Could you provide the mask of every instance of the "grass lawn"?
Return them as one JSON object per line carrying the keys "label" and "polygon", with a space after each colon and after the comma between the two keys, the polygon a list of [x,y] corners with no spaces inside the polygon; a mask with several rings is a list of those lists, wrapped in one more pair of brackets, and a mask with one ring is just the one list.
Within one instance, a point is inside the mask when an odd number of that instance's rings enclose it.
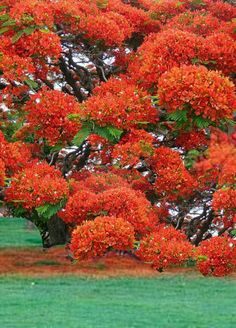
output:
{"label": "grass lawn", "polygon": [[0,318],[1,328],[115,328],[150,327],[171,328],[236,328],[236,305],[235,301],[236,289],[236,282],[231,280],[202,278],[193,279],[182,276],[148,279],[136,279],[132,278],[114,279],[90,279],[70,277],[43,279],[3,277],[0,281]]}
{"label": "grass lawn", "polygon": [[26,222],[24,219],[8,218],[0,218],[0,248],[5,247],[22,247],[41,246],[41,241],[39,233],[36,229],[34,230],[30,230],[26,229]]}
{"label": "grass lawn", "polygon": [[[198,277],[185,275],[171,276],[158,276],[154,278],[112,278],[101,279],[85,278],[68,275],[43,278],[1,275],[0,280],[0,328],[145,328],[236,328],[236,280],[228,278],[222,279]],[[20,246],[28,247],[40,245],[40,238],[37,232],[25,230],[25,222],[20,219],[0,219],[0,252],[4,252],[4,248]],[[24,257],[18,259],[24,262]]]}

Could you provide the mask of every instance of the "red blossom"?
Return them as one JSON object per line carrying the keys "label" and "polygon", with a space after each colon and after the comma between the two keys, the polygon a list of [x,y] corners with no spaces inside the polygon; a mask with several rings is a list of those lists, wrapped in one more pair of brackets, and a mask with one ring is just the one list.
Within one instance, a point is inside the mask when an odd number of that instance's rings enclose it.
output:
{"label": "red blossom", "polygon": [[115,161],[116,160],[123,165],[134,165],[139,162],[141,158],[143,159],[152,155],[154,151],[153,145],[154,139],[152,135],[143,130],[133,130],[128,134],[113,148],[112,157]]}
{"label": "red blossom", "polygon": [[73,96],[68,95],[62,92],[55,90],[49,90],[46,88],[42,88],[38,93],[34,94],[26,104],[25,106],[25,110],[28,114],[27,115],[27,120],[29,124],[30,128],[34,133],[37,138],[44,138],[48,141],[49,145],[54,145],[59,142],[65,142],[72,139],[72,138],[76,133],[79,128],[78,124],[71,121],[68,117],[69,114],[72,114],[78,112],[78,104]]}
{"label": "red blossom", "polygon": [[145,237],[141,241],[140,247],[136,254],[141,259],[146,262],[150,263],[156,270],[161,271],[164,269],[173,265],[180,265],[187,261],[192,255],[192,246],[187,240],[185,235],[172,227],[165,226],[161,226],[156,231]]}
{"label": "red blossom", "polygon": [[48,204],[54,205],[58,203],[68,197],[69,189],[66,181],[62,177],[59,171],[45,163],[33,163],[19,173],[13,175],[12,180],[10,186],[6,191],[5,196],[6,201],[13,204],[17,207],[21,206],[26,209],[31,210],[38,207]]}
{"label": "red blossom", "polygon": [[5,183],[5,165],[1,158],[0,159],[0,187],[3,187]]}
{"label": "red blossom", "polygon": [[154,123],[157,118],[156,110],[152,105],[147,93],[135,85],[129,82],[129,81],[112,78],[107,82],[102,84],[94,89],[93,94],[82,106],[81,113],[82,116],[87,117],[95,121],[101,126],[112,125],[118,128],[130,130],[130,129],[138,126],[139,122],[145,122]]}
{"label": "red blossom", "polygon": [[72,236],[70,247],[75,259],[80,260],[91,258],[104,255],[107,251],[111,249],[120,250],[128,250],[133,248],[134,240],[134,230],[131,224],[123,219],[115,217],[109,216],[102,217],[98,217],[93,221],[86,221],[83,225],[79,226],[73,231]]}
{"label": "red blossom", "polygon": [[[234,91],[235,89],[234,84],[227,78],[222,76],[219,72],[211,71],[202,66],[186,66],[184,65],[180,67],[175,67],[162,75],[158,82],[158,88],[159,104],[167,109],[168,112],[173,112],[177,110],[183,110],[187,108],[186,105],[190,106],[190,110],[193,110],[195,114],[214,121],[229,118],[231,120],[236,107],[236,99]],[[191,115],[190,111],[187,115]]]}
{"label": "red blossom", "polygon": [[220,276],[224,276],[230,274],[236,267],[236,245],[235,241],[230,238],[226,236],[219,237],[214,237],[208,240],[203,241],[197,249],[196,256],[197,262],[197,266],[200,272],[204,275]]}

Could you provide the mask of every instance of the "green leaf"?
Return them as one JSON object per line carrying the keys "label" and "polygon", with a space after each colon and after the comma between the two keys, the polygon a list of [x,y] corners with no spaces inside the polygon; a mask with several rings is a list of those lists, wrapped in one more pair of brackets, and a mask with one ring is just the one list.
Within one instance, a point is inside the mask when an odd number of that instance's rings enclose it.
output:
{"label": "green leaf", "polygon": [[0,6],[0,11],[2,11],[6,9],[8,7],[4,5],[2,6]]}
{"label": "green leaf", "polygon": [[187,169],[191,169],[195,163],[197,159],[200,154],[201,153],[197,150],[195,149],[191,149],[193,150],[188,151],[184,159],[184,162]]}
{"label": "green leaf", "polygon": [[73,120],[77,120],[81,118],[81,115],[79,114],[70,114],[66,117],[68,117],[68,119]]}
{"label": "green leaf", "polygon": [[14,216],[18,218],[23,217],[24,217],[24,214],[27,213],[27,210],[21,207],[17,207],[12,209],[13,213]]}
{"label": "green leaf", "polygon": [[207,256],[203,255],[199,255],[198,258],[199,261],[205,261],[209,258]]}
{"label": "green leaf", "polygon": [[9,28],[8,27],[4,27],[0,29],[0,35],[3,34],[9,30]]}
{"label": "green leaf", "polygon": [[13,26],[14,26],[16,22],[15,21],[15,20],[10,19],[8,20],[2,24],[2,27]]}
{"label": "green leaf", "polygon": [[206,128],[210,125],[213,125],[213,122],[211,120],[202,118],[201,116],[197,116],[193,118],[193,124],[197,126],[198,128],[202,129]]}
{"label": "green leaf", "polygon": [[74,145],[75,145],[79,147],[85,140],[90,134],[91,132],[91,127],[86,125],[82,127],[80,131],[76,134],[73,140]]}
{"label": "green leaf", "polygon": [[4,14],[0,16],[0,21],[4,21],[9,19],[9,15],[8,14]]}
{"label": "green leaf", "polygon": [[33,80],[29,79],[28,79],[24,81],[26,82],[25,83],[32,89],[37,89],[38,87],[38,83]]}
{"label": "green leaf", "polygon": [[123,132],[123,130],[118,129],[111,126],[107,126],[107,129],[112,136],[113,136],[115,140],[119,140]]}
{"label": "green leaf", "polygon": [[167,115],[167,119],[168,119],[178,122],[182,123],[186,123],[188,121],[187,114],[187,110],[178,110],[176,111],[171,113]]}
{"label": "green leaf", "polygon": [[12,43],[15,43],[23,36],[24,32],[23,30],[19,31],[12,37]]}
{"label": "green leaf", "polygon": [[49,219],[54,215],[64,206],[65,202],[66,201],[61,201],[61,202],[55,205],[50,204],[46,204],[42,206],[36,208],[36,210],[39,216],[46,219]]}
{"label": "green leaf", "polygon": [[99,127],[101,126],[95,125],[93,130],[93,134],[94,133],[110,141],[111,142],[115,142],[119,140],[123,131],[118,129],[111,126]]}
{"label": "green leaf", "polygon": [[234,229],[230,231],[231,236],[232,235],[236,235],[236,229]]}
{"label": "green leaf", "polygon": [[35,31],[37,27],[35,26],[32,26],[28,27],[24,29],[23,30],[24,34],[29,35],[30,35]]}

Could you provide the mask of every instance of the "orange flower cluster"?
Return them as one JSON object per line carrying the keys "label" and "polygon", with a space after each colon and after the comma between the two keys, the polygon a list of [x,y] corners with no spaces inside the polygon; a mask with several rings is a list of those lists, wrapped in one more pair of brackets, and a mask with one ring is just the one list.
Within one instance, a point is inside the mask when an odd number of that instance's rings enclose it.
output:
{"label": "orange flower cluster", "polygon": [[193,33],[182,31],[175,29],[172,29],[149,35],[139,48],[136,56],[129,66],[128,71],[134,80],[146,88],[150,88],[156,84],[160,76],[165,72],[176,66],[191,64],[193,59],[199,57],[199,51],[202,50],[204,40]]}
{"label": "orange flower cluster", "polygon": [[183,148],[187,151],[198,148],[201,148],[208,145],[209,143],[209,139],[208,141],[206,134],[203,132],[205,131],[193,131],[189,132],[181,132],[178,136],[175,141],[176,145]]}
{"label": "orange flower cluster", "polygon": [[62,179],[60,172],[46,163],[33,163],[19,173],[13,175],[12,180],[10,187],[6,190],[5,197],[5,201],[11,203],[17,207],[21,206],[22,207],[29,210],[42,206],[46,204],[50,204],[54,205],[58,203],[68,197],[69,192],[67,183],[63,177]]}
{"label": "orange flower cluster", "polygon": [[230,21],[236,17],[236,7],[226,2],[220,1],[208,1],[207,6],[207,11],[208,11],[213,15],[221,20],[226,21]]}
{"label": "orange flower cluster", "polygon": [[171,19],[169,23],[164,27],[167,28],[176,28],[185,31],[191,32],[205,37],[213,33],[222,26],[222,22],[217,18],[212,15],[211,14],[204,11],[197,11],[193,12],[191,11],[187,11]]}
{"label": "orange flower cluster", "polygon": [[180,156],[179,153],[169,148],[161,146],[156,150],[155,154],[151,159],[151,164],[153,169],[157,176],[154,186],[154,190],[159,194],[159,196],[170,201],[175,201],[183,197],[189,197],[194,191],[197,187],[197,182],[189,173],[186,169]]}
{"label": "orange flower cluster", "polygon": [[32,158],[31,153],[26,144],[20,142],[16,142],[10,143],[6,141],[2,133],[0,131],[0,157],[3,161],[5,164],[6,171],[8,175],[10,175],[19,171],[25,168],[26,165],[30,162]]}
{"label": "orange flower cluster", "polygon": [[223,187],[235,185],[236,167],[236,147],[230,139],[228,135],[218,131],[214,131],[213,130],[209,147],[207,151],[207,157],[199,162],[195,164],[196,173],[200,182],[203,188],[207,188],[213,184],[218,184],[219,187]]}
{"label": "orange flower cluster", "polygon": [[215,192],[213,196],[212,206],[214,210],[220,212],[224,211],[224,215],[229,215],[233,213],[236,214],[236,189],[230,188],[226,188],[228,189],[220,189]]}
{"label": "orange flower cluster", "polygon": [[42,88],[39,92],[31,96],[31,98],[26,104],[24,109],[27,113],[27,120],[36,137],[39,138],[44,138],[48,141],[49,145],[54,145],[59,142],[65,142],[72,139],[72,138],[76,133],[78,129],[78,124],[69,120],[68,115],[74,113],[78,112],[78,104],[74,97],[66,94],[62,92],[55,90],[49,90],[46,88]]}
{"label": "orange flower cluster", "polygon": [[174,16],[178,14],[186,11],[188,7],[187,1],[181,1],[181,2],[174,0],[160,0],[158,1],[152,1],[151,6],[150,4],[149,9],[150,11],[152,16],[163,24],[164,24]]}
{"label": "orange flower cluster", "polygon": [[132,249],[135,240],[134,235],[134,230],[131,224],[124,220],[125,219],[109,216],[105,216],[103,217],[98,217],[93,221],[86,221],[83,225],[79,226],[73,231],[72,236],[70,247],[75,259],[80,260],[92,258],[104,255],[108,251],[112,249],[117,250],[127,250]]}
{"label": "orange flower cluster", "polygon": [[228,75],[236,71],[236,43],[231,36],[223,32],[219,31],[207,37],[205,41],[205,47],[204,52],[201,56],[202,60],[210,61],[210,66],[217,69],[221,71],[226,75]]}
{"label": "orange flower cluster", "polygon": [[61,219],[65,222],[70,224],[74,224],[78,225],[84,222],[84,221],[94,219],[95,217],[100,215],[100,209],[98,201],[98,196],[93,192],[89,190],[84,189],[73,193],[69,198],[65,207],[65,209],[62,209],[58,214]]}
{"label": "orange flower cluster", "polygon": [[233,239],[226,236],[222,236],[220,237],[214,237],[208,240],[203,241],[197,249],[196,253],[197,265],[198,269],[203,275],[220,276],[224,276],[229,274],[235,270],[236,266],[236,243]]}
{"label": "orange flower cluster", "polygon": [[7,80],[12,81],[16,81],[16,80],[21,82],[26,80],[27,78],[28,80],[28,74],[32,74],[35,72],[35,68],[31,59],[32,58],[23,58],[16,55],[12,54],[3,53],[2,57],[0,54],[0,70],[3,71],[3,77]]}
{"label": "orange flower cluster", "polygon": [[143,10],[140,8],[138,8],[125,4],[120,0],[109,0],[107,6],[107,10],[113,11],[118,13],[124,16],[124,17],[130,24],[134,28],[136,33],[139,32],[143,33],[158,32],[160,28],[159,22],[154,18],[153,20],[151,16],[148,12],[147,12]]}
{"label": "orange flower cluster", "polygon": [[83,177],[82,180],[72,179],[69,184],[72,184],[74,192],[75,191],[85,190],[89,190],[92,192],[97,194],[105,191],[106,190],[117,188],[121,187],[121,186],[125,187],[129,187],[129,185],[123,178],[116,174],[110,172],[106,173],[102,172],[104,173],[92,173],[94,174],[89,173],[88,177]]}
{"label": "orange flower cluster", "polygon": [[235,42],[236,40],[236,36],[235,31],[236,25],[236,21],[234,18],[232,21],[228,22],[222,26],[221,27],[217,32],[222,32],[229,35]]}
{"label": "orange flower cluster", "polygon": [[29,57],[33,56],[33,58],[41,58],[45,59],[45,57],[49,57],[55,59],[59,59],[61,53],[61,49],[60,38],[55,33],[49,32],[42,32],[39,30],[31,34],[32,35],[22,37],[14,44],[12,46],[16,53],[17,54],[23,57]]}
{"label": "orange flower cluster", "polygon": [[132,166],[136,164],[142,159],[152,156],[154,151],[153,144],[154,139],[152,135],[143,130],[132,130],[129,134],[122,138],[120,142],[114,146],[112,154],[113,159],[118,160],[119,163],[123,165],[130,165]]}
{"label": "orange flower cluster", "polygon": [[151,264],[155,269],[159,271],[163,271],[164,269],[173,265],[180,265],[187,261],[192,255],[192,245],[187,241],[186,236],[179,231],[174,229],[174,227],[170,226],[160,226],[158,230],[145,237],[141,240],[140,247],[136,254],[142,260]]}
{"label": "orange flower cluster", "polygon": [[119,187],[121,188],[111,189],[106,191],[101,194],[100,193],[99,202],[102,210],[109,215],[112,216],[120,217],[131,223],[137,233],[144,234],[152,230],[158,223],[158,218],[156,213],[154,209],[144,195],[140,192],[130,189],[131,188]]}
{"label": "orange flower cluster", "polygon": [[[196,114],[213,121],[217,121],[228,118],[231,119],[236,108],[236,97],[234,91],[234,85],[228,78],[221,76],[219,72],[209,71],[204,66],[186,66],[184,65],[180,67],[173,67],[170,71],[163,74],[159,80],[158,84],[159,88],[158,90],[159,104],[167,109],[168,112],[173,112],[177,110],[182,110],[186,109],[186,105],[190,106],[191,110]],[[192,115],[190,111],[188,115]]]}
{"label": "orange flower cluster", "polygon": [[1,158],[0,159],[0,187],[3,187],[5,183],[5,165]]}
{"label": "orange flower cluster", "polygon": [[[81,190],[74,193],[72,195],[69,199],[65,207],[59,214],[59,215],[65,222],[75,224],[80,224],[87,219],[91,220],[98,216],[102,216],[106,215],[111,216],[120,217],[131,223],[137,233],[144,234],[153,229],[158,222],[157,214],[154,209],[146,198],[142,193],[128,187],[127,183],[125,182],[120,186],[116,186],[116,182],[113,188],[110,187],[109,182],[109,175],[107,175],[107,181],[98,178],[94,179],[88,178],[88,180],[85,184],[81,183]],[[103,184],[105,187],[105,191],[100,190]],[[112,184],[114,183],[110,180]]]}
{"label": "orange flower cluster", "polygon": [[94,89],[94,95],[92,96],[82,105],[81,112],[81,117],[87,117],[97,122],[101,126],[112,125],[118,128],[129,130],[129,129],[137,127],[139,123],[147,122],[152,123],[156,122],[157,116],[156,110],[152,105],[147,93],[133,84],[126,80],[120,80],[112,78],[107,82],[102,84]]}
{"label": "orange flower cluster", "polygon": [[109,12],[107,13],[103,13],[93,17],[80,23],[80,27],[85,30],[85,35],[86,37],[95,41],[99,40],[103,40],[106,46],[110,46],[121,45],[125,39],[129,38],[134,30],[132,27],[123,16],[117,13],[113,12]]}
{"label": "orange flower cluster", "polygon": [[236,188],[236,156],[232,157],[233,158],[230,158],[224,163],[218,178],[218,182],[219,186],[234,185]]}
{"label": "orange flower cluster", "polygon": [[31,25],[33,20],[35,25],[42,26],[46,26],[53,27],[53,12],[48,2],[40,0],[18,0],[11,3],[12,7],[10,10],[10,16],[14,19],[16,20],[19,25]]}
{"label": "orange flower cluster", "polygon": [[113,167],[112,166],[111,171],[120,176],[128,182],[129,187],[130,187],[135,190],[139,190],[145,193],[149,191],[153,190],[153,187],[148,180],[149,176],[150,175],[147,175],[143,176],[139,171],[133,168],[128,170],[124,168],[125,169],[118,169]]}

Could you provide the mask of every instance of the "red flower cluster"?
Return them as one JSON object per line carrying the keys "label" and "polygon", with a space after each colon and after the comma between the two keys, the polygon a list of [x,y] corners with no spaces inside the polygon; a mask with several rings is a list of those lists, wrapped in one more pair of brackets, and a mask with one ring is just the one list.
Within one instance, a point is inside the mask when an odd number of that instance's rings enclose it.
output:
{"label": "red flower cluster", "polygon": [[72,179],[71,183],[72,183],[74,190],[78,191],[83,190],[89,190],[92,192],[97,194],[105,191],[108,190],[116,188],[120,188],[121,186],[125,187],[129,187],[129,185],[123,178],[116,174],[108,172],[109,173],[94,173],[85,178],[81,181],[77,181]]}
{"label": "red flower cluster", "polygon": [[229,136],[223,132],[215,131],[215,134],[213,131],[212,133],[210,145],[207,151],[207,157],[196,164],[195,167],[198,178],[201,182],[201,185],[205,188],[213,184],[217,184],[221,187],[235,185],[236,167],[236,148],[230,140]]}
{"label": "red flower cluster", "polygon": [[215,211],[220,211],[218,212],[224,211],[224,215],[228,215],[232,213],[236,213],[236,189],[229,188],[227,189],[220,189],[215,192],[213,196],[212,206]]}
{"label": "red flower cluster", "polygon": [[178,14],[186,11],[188,7],[187,1],[181,1],[181,2],[174,0],[161,0],[157,1],[152,1],[151,5],[149,7],[150,12],[153,17],[158,20],[163,24],[164,24],[174,16],[178,15]]}
{"label": "red flower cluster", "polygon": [[31,25],[33,20],[35,25],[42,26],[47,26],[52,27],[54,22],[53,19],[53,13],[51,8],[48,2],[40,0],[20,0],[12,2],[14,3],[10,11],[10,16],[14,19],[16,20],[19,25]]}
{"label": "red flower cluster", "polygon": [[161,146],[156,151],[154,155],[151,160],[151,164],[154,171],[156,172],[157,176],[154,186],[155,191],[162,197],[170,201],[175,201],[180,198],[185,197],[189,197],[194,191],[197,187],[197,182],[189,173],[186,169],[180,156],[179,153],[169,148]]}
{"label": "red flower cluster", "polygon": [[131,223],[137,233],[144,234],[151,231],[158,223],[158,218],[156,213],[154,209],[144,195],[140,192],[133,190],[129,188],[121,187],[122,188],[111,189],[104,192],[100,194],[99,201],[101,207],[101,211],[104,211],[108,215],[113,216],[120,217]]}
{"label": "red flower cluster", "polygon": [[124,16],[124,17],[130,24],[135,30],[135,32],[147,33],[154,32],[158,32],[160,28],[160,26],[157,20],[151,18],[149,14],[149,13],[140,8],[136,8],[132,6],[125,4],[120,0],[109,0],[107,6],[107,10],[113,11],[118,13]]}
{"label": "red flower cluster", "polygon": [[160,226],[158,230],[143,238],[141,241],[140,247],[136,254],[143,260],[151,264],[156,270],[161,271],[170,266],[175,265],[180,265],[187,261],[192,255],[192,245],[187,241],[186,236],[177,230],[174,229],[174,227]]}
{"label": "red flower cluster", "polygon": [[169,70],[173,67],[183,65],[183,64],[190,65],[193,59],[199,57],[199,51],[202,50],[204,39],[192,33],[175,29],[172,29],[149,35],[138,50],[137,55],[129,66],[129,73],[136,82],[139,83],[146,88],[156,85],[159,78],[163,73]]}
{"label": "red flower cluster", "polygon": [[120,80],[113,78],[107,82],[102,84],[94,89],[94,95],[89,98],[82,106],[81,111],[81,116],[87,117],[95,121],[101,126],[112,125],[118,128],[129,130],[138,126],[139,122],[145,122],[154,123],[157,117],[156,110],[152,105],[147,93],[133,84],[126,80]]}
{"label": "red flower cluster", "polygon": [[26,104],[24,110],[28,112],[27,119],[31,129],[34,133],[37,138],[44,138],[48,141],[49,145],[54,145],[59,142],[65,142],[72,139],[72,138],[76,133],[78,129],[78,124],[69,120],[68,115],[74,113],[78,112],[78,104],[73,96],[68,95],[62,92],[55,90],[49,90],[46,88],[42,88],[38,93],[33,95],[30,100]]}
{"label": "red flower cluster", "polygon": [[61,219],[65,222],[71,224],[75,224],[77,225],[83,223],[83,221],[94,219],[95,217],[100,215],[100,209],[98,201],[98,196],[93,192],[89,190],[83,189],[72,194],[69,198],[65,207],[65,209],[62,209],[58,214]]}
{"label": "red flower cluster", "polygon": [[132,249],[135,240],[134,235],[134,230],[131,224],[121,218],[106,216],[102,217],[98,217],[93,221],[86,221],[83,225],[79,226],[73,231],[72,236],[70,247],[75,259],[80,260],[101,256],[111,249],[120,250],[127,250]]}
{"label": "red flower cluster", "polygon": [[203,132],[205,131],[193,131],[189,132],[184,132],[180,133],[176,139],[176,145],[182,147],[187,151],[198,148],[201,148],[208,145],[209,143],[209,139],[208,141],[206,134]]}
{"label": "red flower cluster", "polygon": [[[146,198],[142,193],[125,186],[125,182],[122,187],[108,188],[104,191],[96,194],[95,192],[100,191],[100,186],[94,185],[90,186],[90,189],[85,189],[82,182],[82,190],[75,193],[70,197],[66,205],[65,209],[60,212],[59,215],[65,222],[70,223],[80,224],[87,219],[91,220],[98,216],[106,215],[111,216],[120,217],[132,224],[136,232],[144,234],[151,230],[158,222],[157,214],[154,209]],[[91,183],[91,179],[88,178],[90,181],[87,186]]]}
{"label": "red flower cluster", "polygon": [[123,16],[117,13],[113,12],[107,12],[109,13],[104,13],[94,16],[88,17],[85,21],[85,18],[80,24],[80,28],[85,31],[85,35],[86,37],[95,41],[100,40],[104,41],[106,46],[112,46],[121,45],[124,40],[130,37],[134,30],[132,27]]}
{"label": "red flower cluster", "polygon": [[227,75],[236,71],[236,43],[231,36],[223,32],[219,31],[209,36],[205,40],[205,47],[204,52],[201,56],[202,60],[210,61],[209,62],[210,67],[216,68],[222,72]]}
{"label": "red flower cluster", "polygon": [[200,272],[204,275],[220,276],[224,276],[229,274],[235,270],[236,266],[236,242],[230,238],[224,236],[219,237],[214,237],[208,240],[203,241],[197,249],[196,256],[197,262],[197,266]]}
{"label": "red flower cluster", "polygon": [[6,80],[13,81],[24,81],[29,78],[28,77],[29,74],[33,74],[35,71],[35,69],[31,58],[22,58],[16,55],[12,54],[3,53],[3,54],[0,58],[0,70],[3,71],[3,76]]}
{"label": "red flower cluster", "polygon": [[21,170],[30,162],[32,158],[31,153],[26,144],[20,142],[16,142],[10,143],[6,141],[2,133],[0,131],[0,158],[4,161],[6,170],[8,175],[10,175],[14,173],[16,173]]}
{"label": "red flower cluster", "polygon": [[5,182],[5,165],[1,158],[0,159],[0,188],[4,186]]}
{"label": "red flower cluster", "polygon": [[113,167],[112,169],[111,167],[112,172],[120,176],[128,182],[129,187],[130,187],[135,190],[139,190],[145,193],[146,192],[153,190],[153,187],[148,180],[149,176],[150,175],[147,175],[143,176],[139,171],[133,168],[133,169],[128,170],[124,168],[125,169],[118,169]]}
{"label": "red flower cluster", "polygon": [[193,12],[191,11],[187,11],[175,17],[164,27],[167,28],[176,28],[181,30],[190,32],[203,36],[207,36],[211,34],[216,30],[220,28],[222,24],[222,21],[221,21],[209,13],[200,11]]}
{"label": "red flower cluster", "polygon": [[236,7],[226,2],[220,1],[208,1],[207,6],[207,10],[213,15],[221,20],[226,21],[230,21],[236,17]]}
{"label": "red flower cluster", "polygon": [[61,176],[60,172],[46,163],[33,163],[26,168],[12,177],[12,181],[10,187],[6,190],[5,197],[6,201],[13,204],[17,207],[21,206],[26,209],[30,210],[47,204],[58,204],[62,200],[68,197],[69,192],[67,182]]}
{"label": "red flower cluster", "polygon": [[236,156],[232,157],[233,158],[230,158],[224,163],[220,173],[219,172],[218,182],[219,186],[224,186],[228,185],[228,186],[232,185],[236,187]]}
{"label": "red flower cluster", "polygon": [[12,47],[19,56],[26,57],[41,58],[45,59],[45,57],[49,57],[54,59],[58,59],[60,57],[61,51],[60,38],[55,33],[49,32],[42,32],[39,30],[28,36],[25,36],[19,39],[17,43],[13,44]]}
{"label": "red flower cluster", "polygon": [[153,144],[154,139],[152,135],[143,130],[132,130],[129,134],[124,137],[119,143],[115,145],[112,154],[113,159],[116,160],[123,165],[129,165],[133,166],[139,162],[141,158],[143,159],[152,155],[154,151]]}
{"label": "red flower cluster", "polygon": [[159,104],[167,109],[168,112],[173,112],[177,110],[182,110],[186,109],[186,105],[190,106],[196,115],[200,115],[205,118],[215,121],[226,118],[232,118],[234,112],[236,107],[236,98],[234,92],[234,85],[228,78],[221,76],[219,72],[209,71],[204,66],[186,66],[184,65],[180,67],[173,67],[170,71],[163,74],[159,80],[158,84],[159,88],[158,90]]}

